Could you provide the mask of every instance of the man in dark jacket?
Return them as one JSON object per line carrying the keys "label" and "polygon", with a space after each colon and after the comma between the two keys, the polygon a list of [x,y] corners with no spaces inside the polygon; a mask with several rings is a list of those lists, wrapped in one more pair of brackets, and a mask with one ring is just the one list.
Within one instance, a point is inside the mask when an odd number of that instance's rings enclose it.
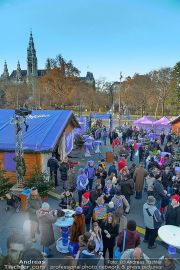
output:
{"label": "man in dark jacket", "polygon": [[69,166],[67,162],[65,161],[67,160],[63,161],[60,165],[61,180],[63,181],[63,189],[65,189],[66,191],[67,186],[68,172]]}
{"label": "man in dark jacket", "polygon": [[85,192],[82,196],[82,202],[81,206],[83,210],[83,213],[85,217],[86,231],[89,232],[90,230],[90,226],[91,220],[93,213],[93,206],[89,199],[90,198],[90,194],[89,192]]}
{"label": "man in dark jacket", "polygon": [[134,181],[130,176],[130,175],[126,173],[127,174],[123,175],[123,177],[119,184],[120,186],[122,195],[124,195],[130,205],[130,196],[134,194]]}
{"label": "man in dark jacket", "polygon": [[[79,269],[89,269],[98,269],[98,264],[100,267],[100,261],[102,258],[95,253],[96,243],[92,240],[90,240],[87,245],[87,248],[84,249],[80,252],[78,261],[77,265]],[[102,261],[103,263],[103,260]]]}
{"label": "man in dark jacket", "polygon": [[50,175],[52,179],[54,176],[55,186],[58,186],[57,175],[57,171],[59,167],[59,164],[57,159],[56,158],[54,153],[53,153],[51,158],[49,159],[47,163],[47,167],[51,168],[50,169]]}
{"label": "man in dark jacket", "polygon": [[165,167],[165,170],[162,174],[162,183],[164,187],[164,189],[166,189],[168,194],[172,194],[172,189],[173,181],[172,183],[173,174],[170,170],[170,168],[169,167]]}
{"label": "man in dark jacket", "polygon": [[107,173],[105,169],[103,169],[103,165],[101,164],[99,164],[98,169],[96,171],[96,175],[99,180],[100,178],[102,189],[104,189],[105,185],[105,180],[107,177]]}
{"label": "man in dark jacket", "polygon": [[[133,220],[129,220],[127,224],[126,235],[125,243],[125,247],[124,250],[131,249],[131,248],[135,248],[140,245],[140,234],[136,229],[136,222]],[[121,253],[123,249],[123,245],[124,231],[120,233],[117,243],[117,245],[120,249]]]}
{"label": "man in dark jacket", "polygon": [[180,197],[178,195],[174,195],[170,198],[172,199],[171,205],[168,206],[167,211],[165,216],[166,224],[167,225],[169,225],[180,226]]}
{"label": "man in dark jacket", "polygon": [[156,204],[155,204],[158,210],[160,210],[162,198],[164,198],[165,197],[164,188],[161,182],[161,176],[159,175],[155,175],[155,179],[153,187],[153,193],[156,200]]}

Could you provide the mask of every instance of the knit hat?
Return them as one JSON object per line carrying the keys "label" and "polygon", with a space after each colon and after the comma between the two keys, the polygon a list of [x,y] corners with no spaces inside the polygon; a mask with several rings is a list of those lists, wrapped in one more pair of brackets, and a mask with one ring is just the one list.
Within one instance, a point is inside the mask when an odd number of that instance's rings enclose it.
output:
{"label": "knit hat", "polygon": [[148,196],[147,203],[147,204],[151,205],[155,205],[156,201],[156,199],[152,196]]}
{"label": "knit hat", "polygon": [[111,200],[108,205],[110,209],[111,207],[111,209],[114,208],[114,204]]}
{"label": "knit hat", "polygon": [[90,195],[90,193],[89,192],[85,192],[82,196],[83,198],[88,199],[89,199]]}
{"label": "knit hat", "polygon": [[171,198],[172,200],[176,200],[178,203],[180,198],[177,194],[175,196],[174,194]]}
{"label": "knit hat", "polygon": [[51,206],[47,203],[45,201],[42,205],[42,209],[49,209],[50,207]]}
{"label": "knit hat", "polygon": [[81,207],[77,207],[75,211],[77,215],[79,215],[83,213],[83,209]]}

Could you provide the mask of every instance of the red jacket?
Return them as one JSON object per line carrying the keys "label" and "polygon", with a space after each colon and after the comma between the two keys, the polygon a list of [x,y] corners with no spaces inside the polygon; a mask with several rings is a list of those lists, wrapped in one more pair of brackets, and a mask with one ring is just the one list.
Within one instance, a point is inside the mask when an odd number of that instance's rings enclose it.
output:
{"label": "red jacket", "polygon": [[[125,246],[125,250],[129,249],[133,249],[140,245],[140,233],[137,231],[129,231],[127,228],[126,231],[126,235]],[[120,249],[121,252],[123,249],[123,239],[124,231],[120,233],[117,243],[117,245]]]}
{"label": "red jacket", "polygon": [[123,159],[119,161],[118,164],[118,171],[121,171],[126,165],[126,161],[127,160]]}

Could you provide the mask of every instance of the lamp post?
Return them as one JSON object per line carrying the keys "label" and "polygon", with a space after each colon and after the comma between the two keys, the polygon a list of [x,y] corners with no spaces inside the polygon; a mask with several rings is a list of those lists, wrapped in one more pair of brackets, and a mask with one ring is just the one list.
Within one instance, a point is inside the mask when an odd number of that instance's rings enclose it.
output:
{"label": "lamp post", "polygon": [[122,72],[120,72],[120,77],[119,90],[119,125],[120,127],[120,123],[121,109],[121,81],[123,77],[122,74]]}

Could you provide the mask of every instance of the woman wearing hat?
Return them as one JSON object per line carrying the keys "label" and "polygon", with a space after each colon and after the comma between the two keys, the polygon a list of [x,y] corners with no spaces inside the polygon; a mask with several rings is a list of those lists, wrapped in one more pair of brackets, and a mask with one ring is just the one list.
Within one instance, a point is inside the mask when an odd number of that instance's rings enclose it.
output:
{"label": "woman wearing hat", "polygon": [[93,213],[93,206],[91,202],[90,201],[90,194],[89,192],[85,192],[82,196],[82,202],[81,206],[83,210],[83,213],[85,216],[86,231],[89,231],[90,230],[90,226],[91,220]]}
{"label": "woman wearing hat", "polygon": [[146,229],[145,228],[145,233],[144,242],[147,243],[148,243],[148,247],[149,249],[153,249],[157,247],[157,246],[155,243],[155,241],[158,235],[158,230],[161,225],[163,221],[162,217],[160,212],[155,205],[156,203],[156,199],[152,196],[148,196],[147,202],[143,205],[143,210],[144,222]]}
{"label": "woman wearing hat", "polygon": [[41,210],[40,208],[37,212],[37,217],[39,221],[39,227],[41,235],[41,244],[43,247],[43,255],[47,257],[49,257],[50,256],[49,251],[49,246],[53,244],[54,244],[55,241],[53,228],[52,224],[56,222],[57,218],[57,213],[54,211],[50,211],[50,207],[48,203],[44,202],[42,205]]}
{"label": "woman wearing hat", "polygon": [[86,176],[85,172],[83,168],[80,168],[78,172],[77,183],[77,187],[79,199],[79,205],[81,205],[82,197],[83,193],[85,193],[87,188],[88,183],[89,183],[87,175]]}
{"label": "woman wearing hat", "polygon": [[73,255],[77,254],[79,246],[78,244],[80,235],[83,235],[85,232],[85,217],[83,213],[83,209],[81,207],[77,207],[76,210],[74,217],[74,221],[72,226],[71,229],[70,239],[69,250],[71,255]]}

